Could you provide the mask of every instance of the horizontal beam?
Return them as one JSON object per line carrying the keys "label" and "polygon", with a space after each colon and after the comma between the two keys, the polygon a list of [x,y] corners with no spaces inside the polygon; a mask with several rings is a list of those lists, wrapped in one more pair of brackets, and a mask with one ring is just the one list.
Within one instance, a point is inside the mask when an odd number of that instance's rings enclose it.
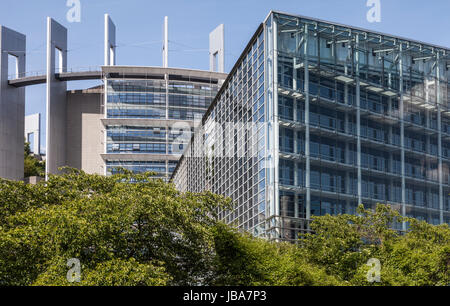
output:
{"label": "horizontal beam", "polygon": [[[55,74],[56,79],[63,81],[72,81],[87,80],[102,79],[103,75],[101,70],[97,71],[79,72],[67,72],[59,73]],[[32,85],[41,84],[45,84],[47,79],[46,75],[41,75],[37,76],[33,76],[14,79],[8,81],[8,84],[15,87],[22,87]]]}
{"label": "horizontal beam", "polygon": [[105,154],[101,154],[102,159],[105,161],[167,161],[165,160],[174,161],[178,161],[181,155],[169,154],[161,154],[139,153],[128,153],[130,154],[124,153],[107,153]]}

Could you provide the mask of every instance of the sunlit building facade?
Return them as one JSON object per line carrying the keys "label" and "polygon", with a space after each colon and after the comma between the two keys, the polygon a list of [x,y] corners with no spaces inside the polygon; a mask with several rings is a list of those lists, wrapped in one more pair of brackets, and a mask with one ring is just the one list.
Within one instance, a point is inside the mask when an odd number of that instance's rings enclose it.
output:
{"label": "sunlit building facade", "polygon": [[[219,212],[224,220],[256,235],[276,239],[296,240],[298,234],[309,230],[309,222],[312,216],[330,214],[355,213],[359,202],[370,208],[379,203],[390,204],[405,216],[421,219],[433,224],[450,223],[450,72],[450,49],[394,36],[305,17],[276,12],[271,12],[258,29],[234,67],[203,118],[202,127],[194,136],[172,177],[173,181],[180,190],[199,191],[208,190],[231,197],[234,202],[234,210]],[[395,224],[399,230],[406,229],[407,224]]]}

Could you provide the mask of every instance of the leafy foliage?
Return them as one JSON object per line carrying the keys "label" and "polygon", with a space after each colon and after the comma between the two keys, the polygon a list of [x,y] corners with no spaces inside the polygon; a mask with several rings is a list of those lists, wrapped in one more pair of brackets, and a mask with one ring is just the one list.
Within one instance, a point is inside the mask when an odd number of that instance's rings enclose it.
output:
{"label": "leafy foliage", "polygon": [[79,283],[75,282],[69,283],[66,277],[67,271],[66,260],[63,258],[58,258],[50,264],[45,272],[39,275],[33,285],[40,286],[63,286],[72,285],[95,286],[160,286],[165,285],[169,282],[170,278],[161,266],[150,264],[142,264],[138,262],[133,258],[127,260],[121,259],[115,259],[101,263],[90,269],[82,266],[82,276]]}
{"label": "leafy foliage", "polygon": [[[283,285],[287,286],[348,285],[368,285],[367,274],[370,268],[366,263],[371,258],[378,258],[381,263],[381,282],[373,285],[449,285],[450,231],[448,225],[434,226],[416,220],[404,219],[410,223],[409,231],[403,236],[391,229],[392,222],[404,220],[388,206],[379,205],[375,211],[360,209],[357,216],[344,215],[315,217],[311,227],[313,233],[305,236],[296,244],[266,241],[241,232],[218,221],[216,212],[218,208],[231,208],[229,199],[207,192],[198,194],[178,192],[173,185],[153,178],[151,173],[134,175],[124,170],[111,177],[92,175],[68,168],[62,176],[50,176],[48,181],[32,185],[0,179],[0,285],[100,285],[104,286],[127,285]],[[81,282],[67,282],[67,261],[71,258],[78,258],[81,264]]]}
{"label": "leafy foliage", "polygon": [[286,286],[339,285],[339,282],[332,276],[327,275],[322,269],[307,262],[301,255],[297,246],[284,242],[279,243],[275,242],[270,242],[260,239],[256,239],[247,234],[240,234],[235,230],[223,225],[219,225],[216,229],[215,244],[217,253],[214,268],[216,277],[211,284],[216,285],[261,286]]}
{"label": "leafy foliage", "polygon": [[44,176],[45,170],[45,161],[41,161],[36,158],[32,153],[31,155],[30,144],[27,142],[25,142],[24,151],[24,177],[39,176]]}
{"label": "leafy foliage", "polygon": [[[305,255],[311,262],[324,268],[326,272],[351,285],[372,285],[419,286],[450,285],[450,230],[447,224],[436,226],[414,219],[401,217],[398,212],[385,205],[378,205],[374,211],[366,209],[361,205],[358,209],[358,215],[321,216],[315,218],[311,226],[314,233],[306,236],[301,243]],[[381,264],[381,283],[368,283],[367,274],[370,268],[367,263],[372,257],[379,260]],[[404,235],[393,230],[391,225],[395,222],[400,222],[404,221],[410,224],[409,229]]]}
{"label": "leafy foliage", "polygon": [[[136,274],[139,279],[148,274],[144,271],[153,271],[151,275],[160,275],[160,281],[153,280],[149,283],[160,284],[167,284],[170,274],[172,284],[188,284],[197,283],[209,266],[212,249],[212,232],[208,229],[216,224],[215,207],[228,204],[225,199],[209,193],[197,194],[180,194],[173,186],[152,178],[151,174],[135,175],[126,172],[110,177],[95,175],[88,175],[80,171],[70,170],[66,174],[59,176],[51,176],[48,182],[42,182],[34,186],[26,185],[22,182],[0,181],[0,284],[17,285],[29,285],[36,282],[48,284],[54,274],[65,267],[60,258],[78,258],[83,265],[83,270],[88,270],[88,276],[96,273],[112,271],[112,263],[121,263],[116,272],[125,274],[116,276],[126,282],[134,283]],[[125,273],[133,261],[137,263],[135,273]],[[101,278],[93,276],[87,280],[93,281]],[[148,280],[144,279],[138,282],[148,284]]]}

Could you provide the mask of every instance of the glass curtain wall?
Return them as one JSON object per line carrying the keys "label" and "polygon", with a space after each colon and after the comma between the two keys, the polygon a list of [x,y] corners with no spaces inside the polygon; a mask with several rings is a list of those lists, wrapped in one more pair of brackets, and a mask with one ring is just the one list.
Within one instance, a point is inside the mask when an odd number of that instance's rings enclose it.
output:
{"label": "glass curtain wall", "polygon": [[[308,231],[308,225],[295,220],[308,219],[314,215],[355,213],[359,202],[372,209],[378,203],[391,204],[404,215],[437,224],[449,221],[449,170],[447,125],[449,120],[448,103],[448,51],[417,43],[299,17],[274,13],[273,26],[277,28],[275,51],[277,73],[274,77],[275,93],[277,91],[279,160],[278,169],[278,203],[280,214],[274,216],[279,230],[272,233],[272,238],[295,239],[300,231]],[[407,224],[393,224],[397,229],[406,229]]]}
{"label": "glass curtain wall", "polygon": [[266,195],[267,188],[266,169],[267,115],[265,87],[265,42],[262,24],[241,55],[203,119],[201,128],[195,134],[179,164],[176,169],[172,179],[179,190],[197,192],[207,190],[230,197],[233,201],[233,209],[218,212],[220,218],[229,224],[233,224],[258,236],[265,236],[265,229],[266,211],[270,209]]}
{"label": "glass curtain wall", "polygon": [[113,124],[108,124],[106,131],[106,174],[110,175],[116,172],[119,166],[137,173],[146,172],[155,172],[159,178],[168,179],[176,166],[178,158],[183,152],[192,135],[194,121],[199,121],[211,103],[219,88],[217,79],[196,81],[186,76],[163,74],[163,75],[142,79],[113,78],[107,79],[107,119],[116,119]]}
{"label": "glass curtain wall", "polygon": [[[182,161],[177,167],[172,178],[179,190],[198,191],[208,190],[231,197],[236,206],[231,210],[219,214],[224,220],[256,235],[279,240],[296,240],[301,233],[310,232],[309,223],[312,216],[344,214],[355,214],[359,203],[370,209],[378,203],[389,204],[406,216],[421,219],[433,224],[450,223],[450,135],[449,84],[450,50],[443,48],[387,35],[299,16],[271,12],[250,41],[228,77],[202,121],[202,131],[196,132]],[[252,129],[226,129],[225,124],[260,123]],[[398,223],[391,225],[398,230],[406,230],[408,225]]]}

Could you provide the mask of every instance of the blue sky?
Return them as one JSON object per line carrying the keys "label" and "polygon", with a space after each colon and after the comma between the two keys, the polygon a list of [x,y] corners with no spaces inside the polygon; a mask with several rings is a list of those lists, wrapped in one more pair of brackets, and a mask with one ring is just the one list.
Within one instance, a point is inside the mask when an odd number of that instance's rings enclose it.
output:
{"label": "blue sky", "polygon": [[[66,14],[69,9],[66,5],[67,0],[0,0],[0,24],[27,35],[27,71],[45,71],[46,16],[50,16],[68,28],[69,41],[68,68],[98,66],[103,63],[103,14],[109,13],[117,26],[117,65],[161,66],[162,62],[161,50],[162,46],[162,27],[164,15],[169,16],[169,66],[182,68],[209,69],[208,50],[208,35],[220,22],[225,24],[225,70],[229,71],[259,24],[267,15],[271,9],[327,20],[378,31],[448,47],[450,46],[450,19],[448,15],[450,11],[450,1],[446,0],[425,1],[421,0],[381,0],[381,23],[369,23],[366,18],[366,14],[369,9],[366,5],[367,0],[179,0],[81,0],[81,23],[71,23],[66,20]],[[27,88],[26,115],[38,112],[43,114],[42,127],[45,136],[45,85],[37,85]],[[69,89],[83,88],[98,84],[94,82],[74,82],[69,84]],[[41,142],[45,144],[44,135]]]}

